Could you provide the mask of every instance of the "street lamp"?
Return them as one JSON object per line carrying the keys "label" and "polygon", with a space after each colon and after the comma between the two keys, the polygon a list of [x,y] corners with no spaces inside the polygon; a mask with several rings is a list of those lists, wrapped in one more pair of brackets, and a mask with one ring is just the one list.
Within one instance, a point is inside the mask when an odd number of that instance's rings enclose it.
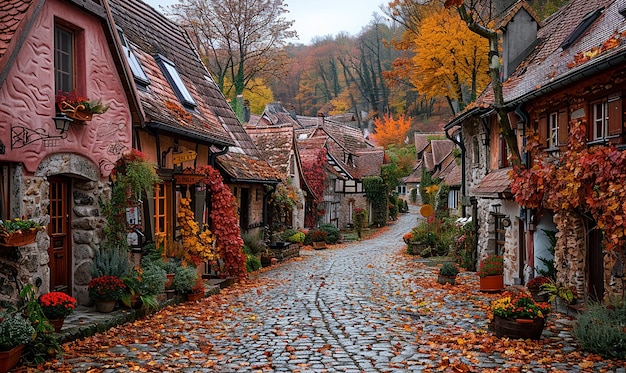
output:
{"label": "street lamp", "polygon": [[56,129],[62,134],[68,130],[69,129],[69,125],[73,122],[73,119],[68,117],[65,113],[57,113],[56,116],[52,117],[53,121],[54,119]]}

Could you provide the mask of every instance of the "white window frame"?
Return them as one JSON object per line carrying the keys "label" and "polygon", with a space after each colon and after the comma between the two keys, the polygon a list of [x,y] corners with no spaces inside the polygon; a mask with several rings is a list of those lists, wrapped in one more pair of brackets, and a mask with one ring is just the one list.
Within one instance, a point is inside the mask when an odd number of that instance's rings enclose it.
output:
{"label": "white window frame", "polygon": [[168,59],[161,55],[156,55],[155,59],[172,87],[180,102],[187,108],[194,109],[197,105],[191,94],[185,85],[182,78],[179,74],[173,62],[169,61]]}
{"label": "white window frame", "polygon": [[608,105],[606,99],[601,99],[603,100],[592,103],[592,129],[593,141],[603,140],[607,137],[608,131]]}
{"label": "white window frame", "polygon": [[140,62],[130,48],[128,41],[125,36],[122,30],[118,28],[118,34],[120,38],[122,45],[124,54],[128,63],[134,78],[136,82],[145,87],[150,84],[150,80],[143,69]]}
{"label": "white window frame", "polygon": [[548,148],[554,148],[558,147],[558,139],[559,129],[558,116],[558,112],[553,112],[548,115]]}

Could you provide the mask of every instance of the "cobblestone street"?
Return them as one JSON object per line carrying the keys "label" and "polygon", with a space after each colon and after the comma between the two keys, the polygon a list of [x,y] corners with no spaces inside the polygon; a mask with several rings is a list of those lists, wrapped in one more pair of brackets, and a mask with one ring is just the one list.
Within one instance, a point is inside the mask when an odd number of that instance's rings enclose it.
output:
{"label": "cobblestone street", "polygon": [[[150,371],[213,372],[364,372],[449,371],[570,372],[591,371],[626,372],[617,362],[603,361],[583,365],[581,355],[570,334],[571,318],[551,313],[541,342],[503,341],[508,349],[496,353],[488,343],[497,339],[487,332],[486,307],[494,296],[479,293],[475,273],[460,273],[456,292],[435,283],[435,269],[401,253],[403,246],[402,235],[415,225],[417,213],[404,215],[379,237],[320,251],[303,250],[300,258],[277,266],[252,278],[256,286],[236,286],[201,302],[169,308],[144,320],[118,327],[107,333],[68,345],[66,357],[42,369],[51,371],[93,372]],[[543,354],[552,359],[548,362],[539,357]]]}

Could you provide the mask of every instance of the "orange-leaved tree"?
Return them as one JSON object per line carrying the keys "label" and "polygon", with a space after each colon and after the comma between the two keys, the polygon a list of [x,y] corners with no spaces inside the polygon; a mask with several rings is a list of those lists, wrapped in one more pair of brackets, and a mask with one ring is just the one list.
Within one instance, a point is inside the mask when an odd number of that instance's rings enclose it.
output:
{"label": "orange-leaved tree", "polygon": [[401,146],[405,141],[411,122],[411,117],[403,115],[399,115],[397,119],[394,119],[391,114],[386,114],[381,118],[376,118],[374,121],[376,133],[371,135],[371,139],[378,145],[384,147],[391,145],[396,145]]}

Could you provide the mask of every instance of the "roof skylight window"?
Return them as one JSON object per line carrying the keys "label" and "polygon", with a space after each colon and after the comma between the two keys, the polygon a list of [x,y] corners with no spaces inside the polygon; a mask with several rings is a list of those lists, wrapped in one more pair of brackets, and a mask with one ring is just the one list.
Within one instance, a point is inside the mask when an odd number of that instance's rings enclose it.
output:
{"label": "roof skylight window", "polygon": [[127,40],[124,35],[122,30],[118,28],[118,32],[123,48],[123,52],[130,67],[134,78],[136,82],[144,86],[144,87],[151,83],[148,77],[145,73],[139,61],[130,48]]}
{"label": "roof skylight window", "polygon": [[564,50],[576,42],[579,38],[603,12],[604,8],[603,7],[590,12],[582,19],[582,20],[578,26],[574,30],[562,43],[560,47]]}
{"label": "roof skylight window", "polygon": [[181,77],[176,69],[174,64],[170,61],[161,55],[157,55],[155,58],[160,67],[181,103],[188,108],[194,109],[197,105],[183,81]]}

